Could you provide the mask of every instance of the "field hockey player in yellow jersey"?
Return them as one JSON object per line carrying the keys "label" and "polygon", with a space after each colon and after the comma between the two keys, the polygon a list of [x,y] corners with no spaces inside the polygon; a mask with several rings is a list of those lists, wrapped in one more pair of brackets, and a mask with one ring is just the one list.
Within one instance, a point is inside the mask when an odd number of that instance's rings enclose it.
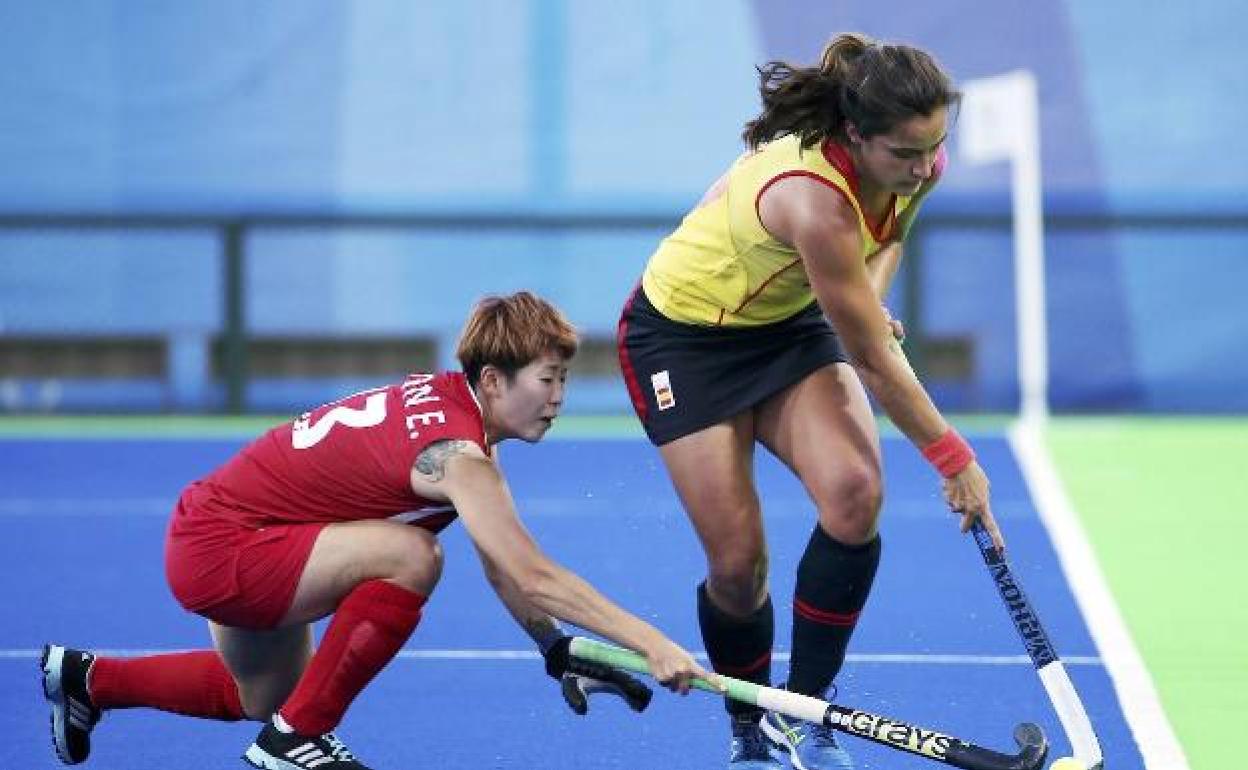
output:
{"label": "field hockey player in yellow jersey", "polygon": [[[978,517],[1003,547],[989,504],[989,482],[968,444],[948,425],[899,352],[900,329],[881,305],[900,261],[902,240],[920,204],[941,175],[949,116],[960,96],[932,56],[912,46],[876,43],[858,34],[842,34],[829,42],[815,67],[772,62],[760,69],[763,112],[744,128],[745,151],[653,254],[619,321],[619,355],[634,407],[663,460],[705,551],[709,573],[696,592],[702,637],[715,671],[768,684],[774,624],[761,504],[752,479],[754,447],[761,443],[799,477],[819,515],[796,570],[791,663],[786,685],[791,690],[824,698],[844,660],[846,647],[869,593],[881,553],[877,524],[883,489],[879,440],[867,392],[943,477],[943,494],[965,532]],[[728,702],[731,730],[730,770],[774,770],[784,754],[798,770],[853,767],[831,730]]]}

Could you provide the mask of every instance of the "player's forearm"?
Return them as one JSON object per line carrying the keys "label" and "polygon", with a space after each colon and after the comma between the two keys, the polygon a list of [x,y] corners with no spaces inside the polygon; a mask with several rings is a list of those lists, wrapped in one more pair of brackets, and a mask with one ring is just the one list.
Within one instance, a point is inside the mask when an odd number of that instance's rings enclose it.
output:
{"label": "player's forearm", "polygon": [[818,300],[840,339],[849,359],[868,390],[901,431],[922,449],[943,436],[947,426],[910,367],[872,289],[869,274],[860,262],[853,261],[843,252],[818,252],[808,260],[808,271]]}
{"label": "player's forearm", "polygon": [[550,632],[551,618],[566,621],[638,650],[646,648],[653,643],[657,633],[654,629],[610,602],[580,577],[552,561],[516,522],[499,517],[484,522],[469,515],[468,524],[491,584],[513,617],[541,644],[540,636]]}
{"label": "player's forearm", "polygon": [[487,568],[487,575],[494,590],[509,613],[542,651],[546,651],[555,642],[564,635],[564,631],[553,617],[526,599],[523,594],[514,583],[505,579],[495,571]]}
{"label": "player's forearm", "polygon": [[856,360],[854,366],[864,385],[896,427],[920,449],[929,446],[943,435],[948,425],[911,369],[897,341],[890,338],[883,346]]}
{"label": "player's forearm", "polygon": [[654,627],[614,604],[583,579],[552,562],[547,572],[530,580],[523,586],[524,598],[536,608],[552,616],[593,632],[627,647],[639,651],[652,648],[663,636]]}

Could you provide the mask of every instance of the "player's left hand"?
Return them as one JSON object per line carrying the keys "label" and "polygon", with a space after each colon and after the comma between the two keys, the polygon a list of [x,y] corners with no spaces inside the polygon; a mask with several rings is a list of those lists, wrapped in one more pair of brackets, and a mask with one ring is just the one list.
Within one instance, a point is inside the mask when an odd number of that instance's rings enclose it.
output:
{"label": "player's left hand", "polygon": [[652,696],[650,688],[629,674],[602,664],[581,660],[570,655],[571,636],[563,636],[545,653],[546,671],[553,678],[560,681],[562,694],[569,707],[578,715],[587,714],[589,697],[592,693],[608,693],[622,698],[634,711],[641,712],[648,706]]}

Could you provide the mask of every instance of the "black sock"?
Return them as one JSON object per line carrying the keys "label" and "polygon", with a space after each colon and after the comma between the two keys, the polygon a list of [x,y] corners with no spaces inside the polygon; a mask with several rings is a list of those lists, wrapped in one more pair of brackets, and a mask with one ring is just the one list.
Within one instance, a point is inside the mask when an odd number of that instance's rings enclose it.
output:
{"label": "black sock", "polygon": [[881,546],[879,536],[860,546],[848,546],[833,539],[817,524],[799,564],[794,599],[791,665],[787,689],[821,698],[841,669],[849,641],[872,585],[880,557]]}
{"label": "black sock", "polygon": [[[713,604],[703,582],[697,588],[698,617],[704,644],[714,670],[719,673],[763,685],[770,685],[771,655],[774,638],[774,613],[770,595],[766,599],[762,606],[744,619],[728,615]],[[757,707],[725,698],[726,707],[730,714],[756,714],[762,712]]]}

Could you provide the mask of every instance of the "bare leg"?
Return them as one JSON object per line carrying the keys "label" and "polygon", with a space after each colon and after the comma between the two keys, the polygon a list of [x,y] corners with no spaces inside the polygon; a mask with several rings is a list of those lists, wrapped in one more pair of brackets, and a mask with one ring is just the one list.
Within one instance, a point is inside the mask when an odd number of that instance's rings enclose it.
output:
{"label": "bare leg", "polygon": [[209,621],[210,630],[215,647],[237,684],[244,713],[248,718],[259,721],[268,720],[288,697],[311,658],[313,649],[311,626],[307,624],[285,626],[278,629],[265,631],[244,629],[225,626]]}
{"label": "bare leg", "polygon": [[[758,498],[753,485],[752,461],[754,444],[752,415],[748,413],[661,446],[661,452],[680,497],[702,543],[707,558],[708,578],[697,590],[698,614],[703,640],[715,671],[762,684],[770,684],[771,651],[774,638],[774,614],[768,593],[766,544]],[[759,712],[756,708],[729,700],[725,705],[734,718],[734,731],[757,722]]]}
{"label": "bare leg", "polygon": [[660,451],[677,492],[703,545],[708,565],[707,591],[715,605],[732,616],[745,617],[760,607],[767,593],[767,551],[759,501],[753,482],[753,417],[747,413],[663,445]]}
{"label": "bare leg", "polygon": [[804,694],[819,695],[826,690],[843,665],[846,648],[871,588],[879,558],[881,544],[876,534],[881,498],[880,454],[874,419],[861,384],[850,366],[840,363],[823,368],[772,398],[758,410],[757,424],[760,440],[798,475],[818,509],[818,520],[798,567],[794,604],[792,659],[788,687]]}
{"label": "bare leg", "polygon": [[360,584],[370,580],[383,580],[406,590],[429,596],[440,578],[443,559],[442,549],[435,536],[423,529],[391,521],[371,520],[332,524],[323,529],[308,559],[291,605],[280,625],[300,625],[322,618],[333,612],[344,598]]}
{"label": "bare leg", "polygon": [[[322,530],[313,549],[281,628],[300,627],[331,612],[334,616],[322,640],[291,692],[278,709],[279,722],[303,736],[318,736],[333,730],[357,695],[395,655],[418,624],[425,601],[441,576],[442,550],[433,535],[419,528],[388,521],[360,521],[331,525]],[[276,694],[278,683],[288,681],[290,669],[286,666],[258,667],[271,675],[256,675],[257,693],[267,684],[269,693]]]}

